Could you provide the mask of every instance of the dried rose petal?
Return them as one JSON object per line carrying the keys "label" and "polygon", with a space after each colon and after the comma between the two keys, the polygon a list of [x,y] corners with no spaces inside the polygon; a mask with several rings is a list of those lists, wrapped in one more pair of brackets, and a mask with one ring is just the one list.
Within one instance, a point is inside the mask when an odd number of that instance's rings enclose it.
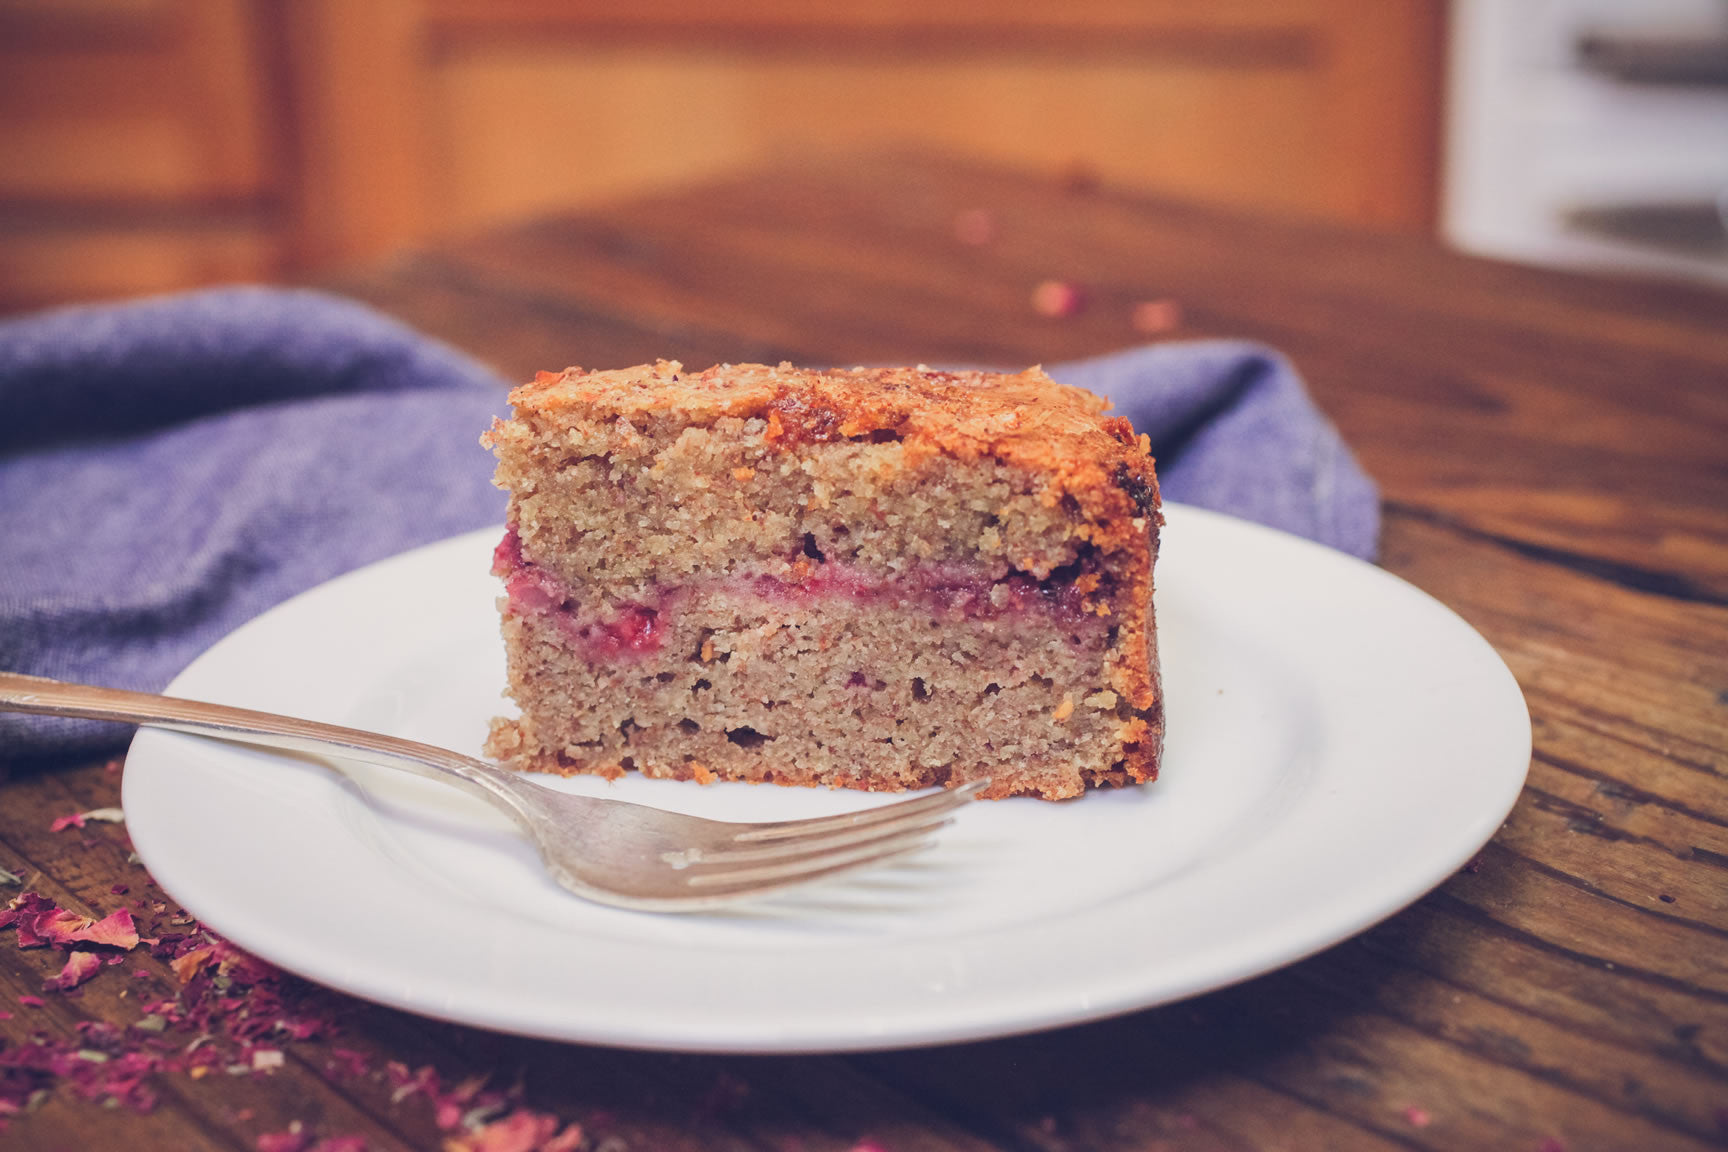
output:
{"label": "dried rose petal", "polygon": [[57,907],[53,907],[34,916],[29,923],[30,933],[45,944],[69,945],[72,941],[69,937],[73,932],[89,926],[92,921],[73,912]]}
{"label": "dried rose petal", "polygon": [[1142,334],[1153,335],[1166,333],[1181,327],[1183,316],[1181,304],[1173,298],[1161,298],[1142,301],[1136,304],[1132,313],[1131,322],[1134,329]]}
{"label": "dried rose petal", "polygon": [[352,1135],[342,1135],[320,1139],[308,1152],[366,1152],[367,1145],[363,1137]]}
{"label": "dried rose petal", "polygon": [[213,946],[203,946],[176,957],[170,962],[170,966],[176,977],[183,984],[189,983],[210,961],[214,953]]}
{"label": "dried rose petal", "polygon": [[69,827],[80,828],[84,826],[86,818],[83,812],[75,812],[54,819],[51,823],[50,832],[59,832]]}
{"label": "dried rose petal", "polygon": [[1414,1127],[1421,1128],[1429,1126],[1432,1122],[1432,1115],[1426,1110],[1412,1106],[1404,1109],[1403,1115],[1406,1121]]}
{"label": "dried rose petal", "polygon": [[446,1152],[534,1152],[558,1130],[557,1117],[522,1108],[473,1132],[448,1139],[445,1144]]}
{"label": "dried rose petal", "polygon": [[45,943],[35,932],[32,926],[37,918],[43,914],[57,910],[53,903],[36,892],[24,892],[10,902],[5,910],[0,910],[0,929],[16,923],[18,931],[18,945],[22,948],[39,946]]}
{"label": "dried rose petal", "polygon": [[66,963],[60,973],[44,981],[43,986],[44,990],[64,991],[74,988],[88,980],[98,971],[102,964],[101,958],[95,952],[75,951],[68,956]]}
{"label": "dried rose petal", "polygon": [[67,946],[76,943],[88,943],[129,950],[137,946],[139,939],[130,911],[122,909],[97,922],[61,909],[56,909],[52,912],[39,917],[33,927],[34,931],[48,942],[56,945]]}
{"label": "dried rose petal", "polygon": [[443,1100],[436,1103],[434,1110],[434,1122],[441,1131],[449,1131],[458,1127],[461,1123],[465,1110],[463,1105],[452,1100]]}
{"label": "dried rose petal", "polygon": [[262,1134],[258,1138],[256,1144],[257,1152],[303,1152],[309,1142],[309,1135],[304,1132],[297,1121],[289,1130]]}
{"label": "dried rose petal", "polygon": [[1074,316],[1083,310],[1085,305],[1085,293],[1079,284],[1069,281],[1051,279],[1043,281],[1035,288],[1032,297],[1032,306],[1039,315],[1051,318],[1064,318]]}
{"label": "dried rose petal", "polygon": [[543,1143],[537,1152],[577,1152],[583,1143],[584,1132],[580,1125],[571,1122],[560,1134]]}

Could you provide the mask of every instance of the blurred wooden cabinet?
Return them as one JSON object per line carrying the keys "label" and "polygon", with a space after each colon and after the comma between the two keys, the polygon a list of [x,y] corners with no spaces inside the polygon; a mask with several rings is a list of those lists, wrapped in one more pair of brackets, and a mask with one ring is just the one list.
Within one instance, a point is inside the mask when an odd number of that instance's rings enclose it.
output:
{"label": "blurred wooden cabinet", "polygon": [[1054,172],[1084,171],[1107,183],[1211,201],[1427,232],[1435,220],[1443,0],[746,0],[0,0],[0,305],[270,276],[379,255],[425,240],[532,214],[624,196],[800,150],[911,144]]}
{"label": "blurred wooden cabinet", "polygon": [[280,267],[285,238],[276,204],[281,181],[275,155],[276,110],[258,61],[265,38],[250,0],[0,0],[0,305],[16,306],[93,296],[124,295],[195,283],[274,276]]}

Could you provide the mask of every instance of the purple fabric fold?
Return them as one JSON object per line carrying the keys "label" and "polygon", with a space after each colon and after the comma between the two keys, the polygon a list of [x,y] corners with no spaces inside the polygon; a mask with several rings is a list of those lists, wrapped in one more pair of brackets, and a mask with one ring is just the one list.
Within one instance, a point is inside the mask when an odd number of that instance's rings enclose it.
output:
{"label": "purple fabric fold", "polygon": [[1048,369],[1052,377],[1111,398],[1115,411],[1150,436],[1163,498],[1224,512],[1302,536],[1371,561],[1376,556],[1380,521],[1378,492],[1331,423],[1318,411],[1290,362],[1269,348],[1242,341],[1209,341],[1152,345]]}
{"label": "purple fabric fold", "polygon": [[[0,669],[119,687],[158,691],[209,645],[260,612],[335,575],[424,543],[503,521],[504,496],[490,485],[490,459],[477,437],[507,407],[504,383],[474,361],[361,304],[309,292],[241,287],[121,305],[73,308],[0,322]],[[1379,528],[1376,492],[1285,360],[1252,344],[1159,345],[1054,368],[1052,376],[1102,393],[1152,439],[1165,496],[1259,521],[1370,558]],[[130,731],[121,726],[0,714],[0,758],[102,753],[122,746]]]}

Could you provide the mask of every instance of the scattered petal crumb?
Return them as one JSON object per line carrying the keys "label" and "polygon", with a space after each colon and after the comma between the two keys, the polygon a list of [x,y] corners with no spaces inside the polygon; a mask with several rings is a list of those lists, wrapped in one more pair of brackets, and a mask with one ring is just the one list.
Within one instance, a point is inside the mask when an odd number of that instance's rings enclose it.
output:
{"label": "scattered petal crumb", "polygon": [[1559,1140],[1552,1137],[1544,1139],[1538,1148],[1538,1152],[1566,1152],[1564,1144]]}
{"label": "scattered petal crumb", "polygon": [[995,217],[989,210],[981,208],[965,209],[956,214],[953,226],[954,236],[962,243],[973,246],[983,246],[995,239],[997,233]]}
{"label": "scattered petal crumb", "polygon": [[98,971],[102,964],[101,958],[93,952],[75,951],[69,955],[64,966],[59,974],[44,981],[42,986],[46,990],[65,991],[76,987],[88,980]]}
{"label": "scattered petal crumb", "polygon": [[28,994],[18,996],[17,1000],[20,1005],[32,1007],[40,1007],[45,1005],[46,1001],[39,996]]}
{"label": "scattered petal crumb", "polygon": [[444,1152],[565,1152],[569,1152],[579,1146],[582,1138],[581,1129],[574,1124],[559,1131],[559,1122],[555,1116],[526,1109],[521,1109],[472,1131],[445,1139]]}
{"label": "scattered petal crumb", "polygon": [[1413,1127],[1424,1128],[1432,1124],[1432,1117],[1430,1113],[1419,1107],[1412,1106],[1404,1109],[1403,1114],[1406,1121]]}
{"label": "scattered petal crumb", "polygon": [[1136,304],[1131,315],[1131,324],[1135,331],[1148,335],[1162,334],[1180,328],[1184,316],[1180,303],[1171,297],[1140,301]]}
{"label": "scattered petal crumb", "polygon": [[33,927],[34,932],[51,944],[67,946],[77,943],[87,943],[127,950],[135,947],[141,942],[133,920],[128,910],[121,909],[97,922],[61,909],[56,909],[52,912],[39,915]]}
{"label": "scattered petal crumb", "polygon": [[257,1152],[303,1152],[309,1142],[309,1135],[305,1133],[301,1121],[294,1121],[286,1131],[266,1133],[259,1136],[256,1143]]}
{"label": "scattered petal crumb", "polygon": [[1085,294],[1081,286],[1071,281],[1050,279],[1043,281],[1035,288],[1032,297],[1033,308],[1039,315],[1051,318],[1064,318],[1073,316],[1083,311],[1085,304]]}
{"label": "scattered petal crumb", "polygon": [[111,823],[123,823],[124,815],[122,809],[109,807],[73,813],[59,817],[52,821],[49,829],[53,832],[59,832],[69,827],[82,829],[88,821],[97,821]]}
{"label": "scattered petal crumb", "polygon": [[367,1146],[366,1141],[362,1137],[350,1135],[344,1135],[325,1138],[312,1145],[308,1152],[366,1152]]}

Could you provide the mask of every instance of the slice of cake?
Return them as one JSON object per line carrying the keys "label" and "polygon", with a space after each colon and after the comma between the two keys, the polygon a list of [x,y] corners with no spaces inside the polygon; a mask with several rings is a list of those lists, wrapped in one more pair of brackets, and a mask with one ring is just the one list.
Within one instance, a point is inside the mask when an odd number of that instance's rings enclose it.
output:
{"label": "slice of cake", "polygon": [[617,371],[544,373],[510,395],[516,412],[484,437],[499,459],[496,482],[511,492],[507,535],[496,551],[510,689],[522,715],[494,722],[489,754],[527,771],[738,780],[896,790],[990,778],[989,796],[1075,797],[1090,786],[1150,781],[1157,773],[1163,730],[1151,597],[1160,503],[1147,441],[1091,393],[1058,384],[1036,369],[1014,375],[910,369],[827,371],[734,364],[688,374],[676,361]]}

